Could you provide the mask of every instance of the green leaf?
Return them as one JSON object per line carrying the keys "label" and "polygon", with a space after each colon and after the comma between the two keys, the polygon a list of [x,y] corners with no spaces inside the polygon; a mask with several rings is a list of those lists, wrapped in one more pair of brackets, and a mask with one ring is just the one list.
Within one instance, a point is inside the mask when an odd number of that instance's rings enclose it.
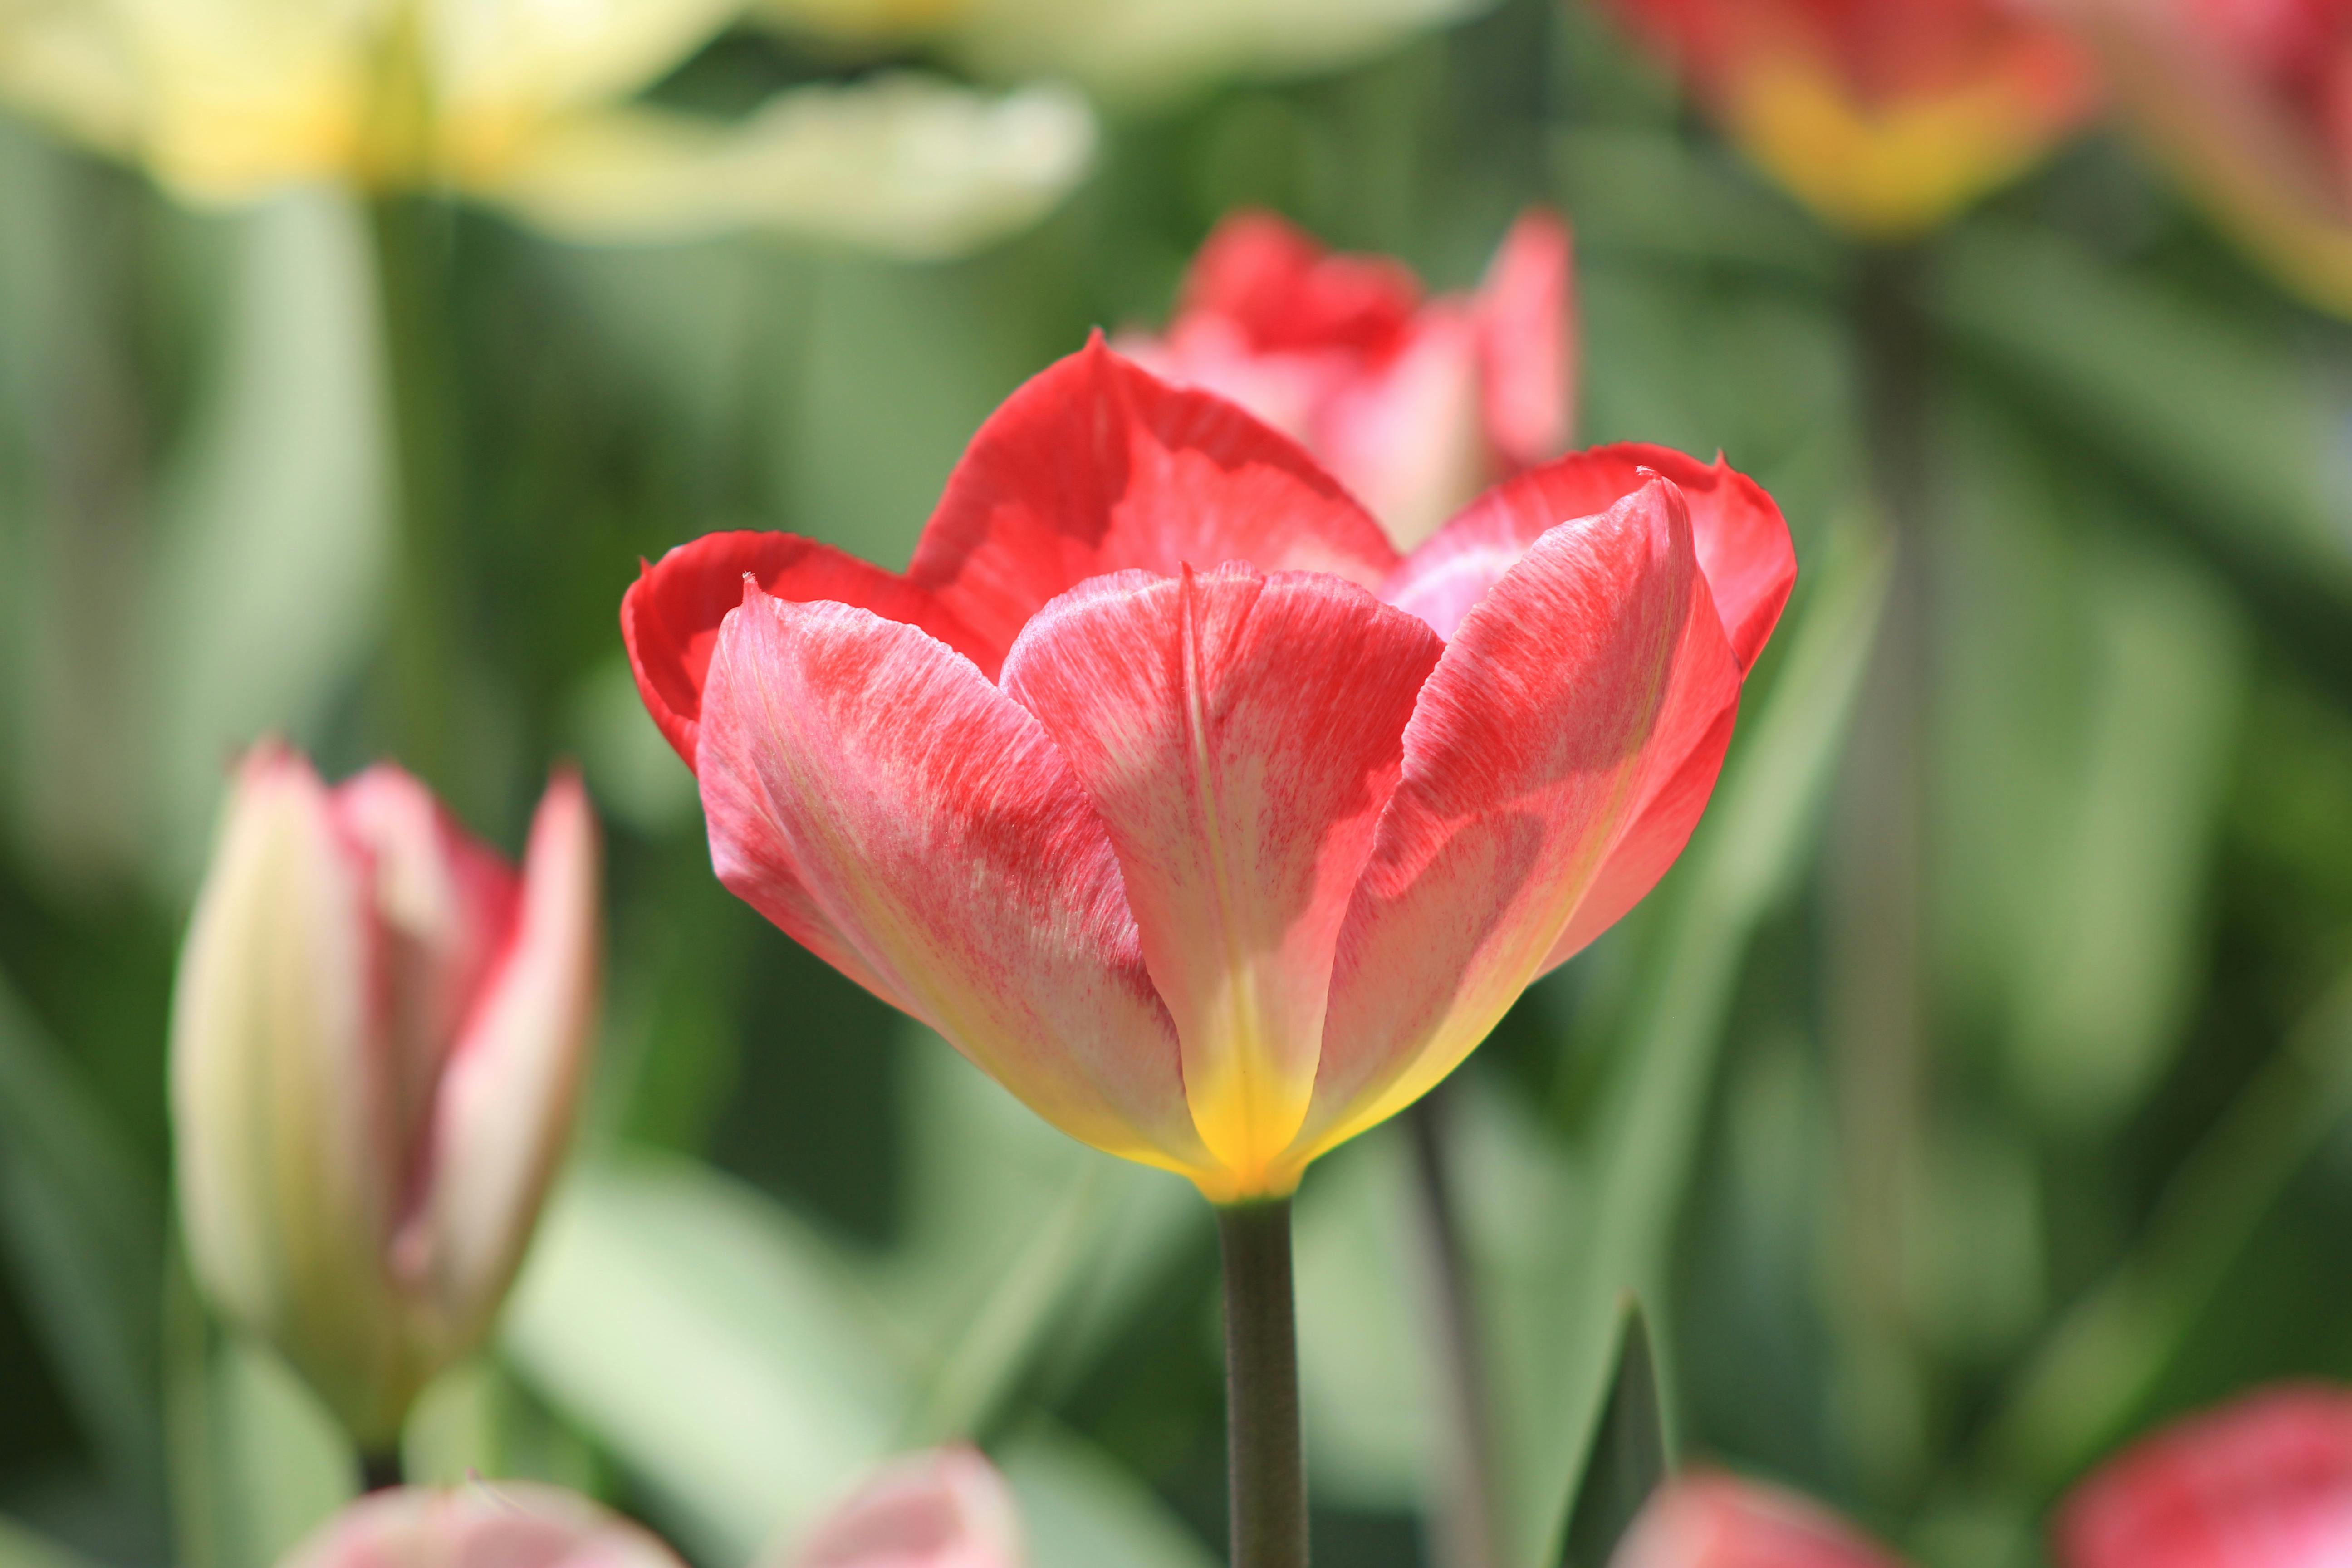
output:
{"label": "green leaf", "polygon": [[60,1544],[0,1515],[0,1568],[93,1568],[88,1561]]}
{"label": "green leaf", "polygon": [[1751,933],[1797,878],[1876,634],[1890,557],[1881,539],[1850,528],[1833,541],[1801,603],[1786,658],[1726,773],[1670,898],[1662,961],[1618,1058],[1623,1065],[1600,1105],[1588,1187],[1594,1203],[1541,1211],[1590,1214],[1586,1230],[1561,1237],[1548,1276],[1523,1285],[1512,1315],[1521,1331],[1498,1348],[1497,1361],[1519,1373],[1499,1391],[1517,1466],[1512,1532],[1506,1548],[1512,1561],[1560,1562],[1567,1544],[1560,1487],[1583,1474],[1616,1364],[1618,1305],[1624,1291],[1662,1300],[1667,1253],[1702,1121],[1730,998]]}
{"label": "green leaf", "polygon": [[1147,1486],[1087,1443],[1055,1426],[1041,1421],[1026,1426],[996,1458],[1018,1500],[1033,1568],[1213,1568],[1219,1558],[1170,1512]]}
{"label": "green leaf", "polygon": [[1672,1466],[1672,1455],[1659,1380],[1645,1316],[1636,1297],[1624,1296],[1620,1315],[1615,1372],[1589,1461],[1569,1508],[1564,1568],[1605,1568],[1618,1542]]}

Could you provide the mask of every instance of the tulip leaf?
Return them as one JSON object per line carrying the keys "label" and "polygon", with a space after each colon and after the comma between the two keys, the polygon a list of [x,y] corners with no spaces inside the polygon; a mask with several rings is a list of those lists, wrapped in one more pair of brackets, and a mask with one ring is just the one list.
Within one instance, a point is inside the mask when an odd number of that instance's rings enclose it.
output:
{"label": "tulip leaf", "polygon": [[1660,1384],[1645,1316],[1636,1298],[1628,1293],[1621,1309],[1615,1371],[1589,1460],[1570,1507],[1563,1568],[1605,1568],[1617,1543],[1672,1467],[1672,1456]]}
{"label": "tulip leaf", "polygon": [[1569,1477],[1571,1498],[1593,1447],[1618,1357],[1620,1300],[1626,1290],[1660,1300],[1673,1231],[1698,1137],[1726,1016],[1750,935],[1797,878],[1874,642],[1887,577],[1889,552],[1883,540],[1851,528],[1833,538],[1802,597],[1785,660],[1759,710],[1754,711],[1671,889],[1664,955],[1617,1059],[1625,1065],[1602,1098],[1593,1124],[1602,1130],[1591,1154],[1590,1228],[1560,1247],[1549,1279],[1516,1315],[1528,1327],[1497,1358],[1522,1370],[1504,1410],[1520,1470],[1512,1495],[1534,1513],[1514,1518],[1513,1560],[1559,1563],[1567,1546],[1560,1479]]}
{"label": "tulip leaf", "polygon": [[1149,1488],[1086,1442],[1048,1422],[1030,1423],[995,1457],[1018,1499],[1032,1568],[1213,1568],[1218,1558],[1165,1508]]}
{"label": "tulip leaf", "polygon": [[0,1515],[0,1568],[92,1568],[87,1560],[60,1544],[9,1519]]}
{"label": "tulip leaf", "polygon": [[0,980],[0,1259],[34,1321],[84,1432],[120,1479],[138,1488],[157,1488],[161,1479],[158,1310],[163,1274],[163,1219],[155,1198],[160,1185],[6,984]]}

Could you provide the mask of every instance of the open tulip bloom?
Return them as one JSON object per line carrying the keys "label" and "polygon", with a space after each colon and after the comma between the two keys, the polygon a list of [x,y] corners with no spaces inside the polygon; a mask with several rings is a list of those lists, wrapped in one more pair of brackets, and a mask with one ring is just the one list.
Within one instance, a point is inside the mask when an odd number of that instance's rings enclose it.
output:
{"label": "open tulip bloom", "polygon": [[453,824],[421,784],[383,765],[330,790],[300,756],[264,744],[241,764],[180,964],[173,1013],[172,1094],[182,1213],[193,1269],[217,1308],[285,1353],[372,1454],[388,1451],[421,1384],[481,1342],[517,1268],[570,1127],[596,1007],[598,847],[593,816],[577,779],[560,774],[539,805],[521,877]]}
{"label": "open tulip bloom", "polygon": [[1705,806],[1731,731],[1743,675],[1765,644],[1794,579],[1790,540],[1776,506],[1745,476],[1654,447],[1604,447],[1538,468],[1483,496],[1407,559],[1307,452],[1221,398],[1164,384],[1097,342],[1031,381],[986,423],[954,474],[904,577],[789,534],[718,533],[674,550],[631,587],[621,615],[639,688],[656,722],[698,775],[716,871],[730,889],[856,983],[934,1028],[1057,1128],[1109,1152],[1181,1173],[1222,1205],[1288,1195],[1315,1156],[1409,1105],[1462,1061],[1528,984],[1615,922],[1673,862]]}

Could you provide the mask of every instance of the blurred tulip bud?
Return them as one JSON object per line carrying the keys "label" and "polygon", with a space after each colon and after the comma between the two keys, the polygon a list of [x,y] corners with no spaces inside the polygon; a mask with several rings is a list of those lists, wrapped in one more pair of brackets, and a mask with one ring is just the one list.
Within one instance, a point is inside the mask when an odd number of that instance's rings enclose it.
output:
{"label": "blurred tulip bud", "polygon": [[1924,232],[2027,169],[2082,123],[2095,105],[2095,78],[2089,61],[2073,39],[2024,0],[1608,0],[1631,28],[1664,55],[1732,136],[1772,175],[1829,220],[1868,238],[1900,239]]}
{"label": "blurred tulip bud", "polygon": [[463,833],[416,780],[383,765],[331,791],[299,754],[265,743],[241,763],[181,961],[173,1005],[172,1088],[182,1214],[196,1276],[223,1313],[278,1347],[367,1447],[388,1445],[424,1381],[480,1342],[516,1270],[572,1121],[597,1001],[599,849],[593,813],[576,777],[559,774],[538,808],[522,877]]}
{"label": "blurred tulip bud", "polygon": [[1868,1542],[1821,1507],[1790,1492],[1721,1474],[1701,1473],[1675,1479],[1659,1489],[1612,1554],[1610,1568],[1899,1568],[1897,1558]]}
{"label": "blurred tulip bud", "polygon": [[793,1568],[1018,1568],[1024,1560],[1013,1497],[996,1470],[977,1451],[958,1446],[899,1460],[880,1470],[817,1528],[790,1560]]}
{"label": "blurred tulip bud", "polygon": [[1476,295],[1425,299],[1413,274],[1389,258],[1328,254],[1313,238],[1270,213],[1239,213],[1222,223],[1193,259],[1177,316],[1163,338],[1128,334],[1118,349],[1165,379],[1225,396],[1306,447],[1366,504],[1400,551],[1415,547],[1492,483],[1564,453],[1572,438],[1576,342],[1570,233],[1556,216],[1537,210],[1523,216],[1503,242]]}
{"label": "blurred tulip bud", "polygon": [[2352,1563],[2352,1392],[2317,1385],[2271,1389],[2174,1426],[2124,1452],[2075,1490],[2059,1513],[2054,1542],[2060,1568],[2334,1568]]}
{"label": "blurred tulip bud", "polygon": [[447,1489],[404,1488],[376,1492],[350,1505],[281,1561],[280,1568],[381,1568],[430,1564],[434,1568],[685,1568],[677,1555],[653,1535],[568,1490],[541,1484],[501,1481],[494,1485],[476,1483]]}
{"label": "blurred tulip bud", "polygon": [[2261,259],[2307,300],[2339,314],[2352,316],[2352,8],[2336,0],[2059,0],[2100,55],[2124,109],[2150,142]]}

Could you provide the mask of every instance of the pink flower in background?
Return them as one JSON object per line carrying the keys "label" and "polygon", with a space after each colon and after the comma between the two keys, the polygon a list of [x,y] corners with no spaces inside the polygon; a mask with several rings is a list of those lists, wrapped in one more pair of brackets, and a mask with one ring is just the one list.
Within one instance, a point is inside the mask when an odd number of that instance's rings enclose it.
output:
{"label": "pink flower in background", "polygon": [[2053,1539],[2061,1568],[2340,1568],[2352,1562],[2352,1393],[2323,1386],[2288,1386],[2263,1392],[2168,1428],[2115,1458],[2074,1492],[2060,1513]]}
{"label": "pink flower in background", "polygon": [[790,1560],[793,1568],[1019,1568],[1024,1558],[1013,1499],[1000,1475],[976,1450],[958,1446],[908,1458],[884,1468],[820,1525]]}
{"label": "pink flower in background", "polygon": [[1657,1491],[1613,1552],[1610,1568],[1900,1568],[1899,1559],[1864,1540],[1826,1510],[1791,1492],[1724,1474],[1701,1472],[1673,1479]]}
{"label": "pink flower in background", "polygon": [[1162,337],[1122,334],[1118,350],[1170,382],[1203,388],[1233,401],[1304,446],[1369,508],[1399,549],[1413,548],[1490,483],[1564,453],[1573,436],[1576,352],[1571,236],[1556,215],[1531,210],[1508,232],[1476,294],[1427,298],[1411,271],[1387,257],[1330,254],[1305,232],[1266,212],[1238,213],[1221,223],[1192,261],[1176,316]]}
{"label": "pink flower in background", "polygon": [[538,1483],[501,1481],[446,1489],[402,1488],[375,1492],[348,1506],[281,1561],[280,1568],[685,1568],[674,1552],[647,1531],[569,1490]]}
{"label": "pink flower in background", "polygon": [[330,790],[299,754],[265,743],[239,766],[180,964],[173,1016],[172,1093],[182,1211],[194,1271],[218,1309],[284,1352],[366,1445],[388,1443],[425,1380],[479,1343],[516,1270],[572,1121],[598,997],[598,843],[593,814],[577,779],[565,773],[551,783],[535,817],[522,876],[464,833],[415,779],[384,765]]}
{"label": "pink flower in background", "polygon": [[1458,1065],[1528,985],[1623,915],[1672,864],[1706,805],[1730,734],[1743,677],[1769,637],[1794,579],[1790,535],[1769,497],[1742,475],[1656,448],[1601,448],[1535,469],[1492,490],[1404,559],[1347,490],[1300,447],[1219,397],[1164,383],[1096,342],[1022,387],[975,437],[902,577],[787,535],[715,534],[671,552],[627,593],[622,626],[646,707],[699,777],[716,869],[730,888],[847,976],[933,1027],[1056,1127],[1110,1152],[1183,1173],[1218,1203],[1289,1193],[1314,1156],[1405,1107]]}

